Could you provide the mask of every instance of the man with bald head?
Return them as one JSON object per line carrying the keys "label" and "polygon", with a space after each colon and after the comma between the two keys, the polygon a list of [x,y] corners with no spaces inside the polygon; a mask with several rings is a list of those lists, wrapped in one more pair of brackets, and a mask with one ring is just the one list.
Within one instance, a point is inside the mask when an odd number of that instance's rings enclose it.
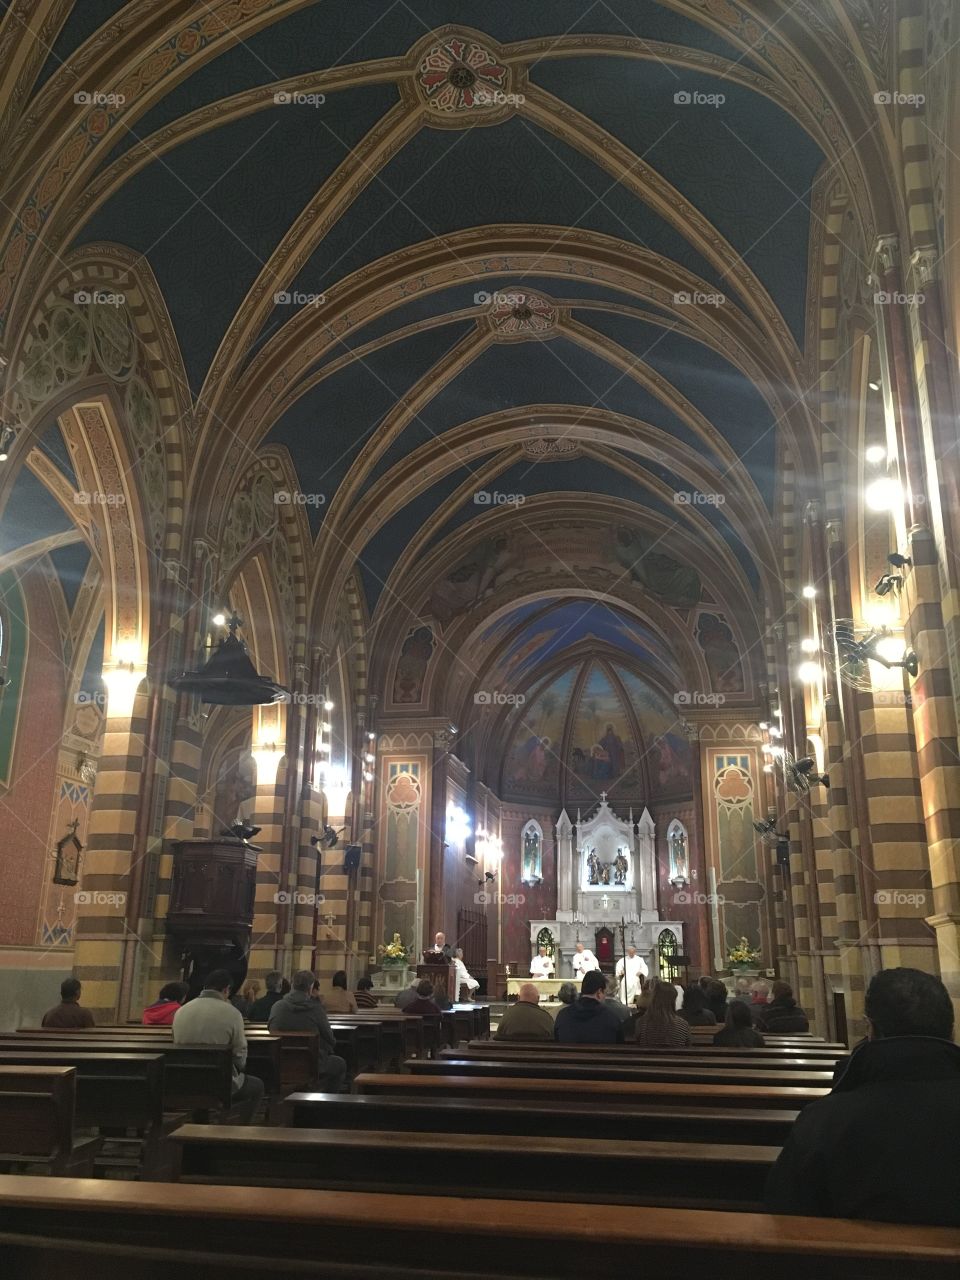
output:
{"label": "man with bald head", "polygon": [[539,1006],[539,991],[533,983],[526,983],[521,986],[516,1003],[509,1007],[503,1016],[493,1038],[497,1040],[520,1041],[552,1041],[554,1037],[554,1020],[548,1012]]}

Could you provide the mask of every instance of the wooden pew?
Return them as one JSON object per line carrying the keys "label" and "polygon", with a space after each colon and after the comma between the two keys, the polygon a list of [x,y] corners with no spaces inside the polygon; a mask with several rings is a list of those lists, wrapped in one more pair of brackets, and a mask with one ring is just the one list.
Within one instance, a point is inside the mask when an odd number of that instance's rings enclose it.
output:
{"label": "wooden pew", "polygon": [[464,1099],[449,1097],[301,1092],[288,1095],[283,1108],[285,1123],[296,1128],[382,1129],[391,1131],[526,1134],[533,1136],[571,1136],[639,1140],[689,1141],[782,1146],[798,1114],[797,1110],[695,1106],[648,1106],[595,1103],[582,1098],[562,1105],[538,1105],[533,1100],[509,1102],[491,1098]]}
{"label": "wooden pew", "polygon": [[711,1043],[697,1044],[681,1048],[653,1048],[629,1042],[625,1044],[603,1044],[584,1046],[565,1044],[555,1041],[518,1041],[475,1038],[468,1042],[467,1049],[495,1053],[501,1049],[537,1049],[551,1054],[580,1047],[598,1055],[613,1055],[628,1052],[677,1056],[696,1055],[705,1059],[715,1056],[730,1056],[743,1057],[749,1060],[790,1060],[796,1057],[833,1062],[848,1056],[848,1051],[840,1048],[828,1049],[821,1046],[785,1047],[781,1046],[745,1047],[716,1046]]}
{"label": "wooden pew", "polygon": [[562,1136],[542,1137],[480,1134],[391,1132],[387,1131],[184,1125],[170,1136],[178,1155],[178,1179],[188,1182],[240,1185],[279,1186],[471,1196],[479,1199],[502,1197],[578,1202],[669,1205],[680,1207],[725,1207],[759,1212],[766,1178],[779,1152],[779,1147],[617,1140]]}
{"label": "wooden pew", "polygon": [[74,1137],[76,1102],[76,1071],[73,1067],[0,1066],[0,1164],[5,1168],[45,1164],[51,1173],[60,1176],[92,1176],[94,1159],[102,1147],[102,1137]]}
{"label": "wooden pew", "polygon": [[639,1080],[696,1084],[724,1083],[776,1087],[784,1085],[830,1089],[833,1078],[833,1071],[785,1071],[752,1066],[721,1068],[713,1066],[682,1066],[631,1064],[564,1059],[547,1061],[530,1059],[450,1057],[433,1060],[408,1060],[404,1065],[413,1075],[495,1075],[536,1080],[551,1079],[591,1082],[602,1080]]}
{"label": "wooden pew", "polygon": [[635,1045],[615,1046],[620,1052],[596,1054],[596,1046],[561,1045],[545,1054],[539,1045],[495,1042],[491,1041],[478,1048],[469,1046],[442,1050],[439,1061],[458,1059],[478,1061],[496,1060],[545,1062],[548,1067],[559,1062],[595,1063],[601,1070],[611,1065],[654,1067],[693,1067],[721,1072],[726,1069],[803,1072],[834,1072],[837,1059],[816,1059],[789,1056],[783,1059],[700,1053],[693,1050],[647,1050]]}
{"label": "wooden pew", "polygon": [[738,1084],[697,1084],[677,1082],[666,1083],[646,1081],[593,1079],[586,1091],[582,1081],[544,1077],[536,1079],[499,1076],[444,1074],[434,1075],[392,1074],[363,1074],[354,1079],[353,1092],[364,1094],[379,1093],[462,1098],[489,1097],[505,1100],[532,1100],[536,1102],[578,1102],[587,1096],[596,1101],[615,1099],[624,1104],[728,1106],[768,1109],[798,1109],[827,1095],[828,1089],[793,1086],[776,1088]]}
{"label": "wooden pew", "polygon": [[144,1054],[161,1055],[164,1061],[163,1084],[163,1110],[168,1111],[213,1111],[230,1108],[232,1088],[232,1053],[228,1047],[175,1044],[168,1029],[157,1029],[153,1034],[137,1035],[92,1030],[66,1031],[22,1031],[13,1035],[0,1035],[0,1053],[9,1049],[19,1051],[27,1046],[48,1052],[57,1052],[62,1047],[72,1054]]}
{"label": "wooden pew", "polygon": [[599,1250],[604,1275],[634,1275],[639,1266],[674,1280],[740,1280],[761,1268],[785,1280],[955,1280],[960,1262],[960,1231],[869,1222],[849,1222],[708,1211],[583,1204],[557,1207],[555,1203],[485,1200],[482,1212],[467,1198],[326,1192],[292,1189],[187,1186],[64,1179],[0,1177],[0,1242],[7,1274],[28,1280],[169,1280],[172,1273],[202,1275],[203,1280],[237,1280],[238,1276],[335,1280],[537,1280],[582,1280],[597,1273]]}
{"label": "wooden pew", "polygon": [[388,1006],[380,1010],[360,1010],[356,1014],[338,1015],[338,1022],[348,1025],[355,1023],[359,1025],[375,1020],[380,1026],[381,1038],[385,1060],[381,1065],[384,1069],[395,1061],[398,1065],[403,1058],[424,1055],[424,1037],[422,1020],[413,1015],[407,1016],[397,1009]]}

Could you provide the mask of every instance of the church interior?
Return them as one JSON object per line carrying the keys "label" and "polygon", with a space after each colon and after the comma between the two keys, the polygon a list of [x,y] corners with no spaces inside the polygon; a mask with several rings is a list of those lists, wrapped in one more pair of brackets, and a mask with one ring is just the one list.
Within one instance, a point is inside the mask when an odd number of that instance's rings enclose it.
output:
{"label": "church interior", "polygon": [[[555,1015],[561,985],[587,983],[584,950],[613,986],[635,956],[651,983],[790,990],[808,1029],[722,1062],[694,1024],[689,1059],[617,1068],[677,1110],[621,1131],[599,1112],[561,1133],[596,1150],[595,1223],[627,1221],[611,1257],[643,1251],[669,1275],[742,1275],[754,1246],[755,1185],[787,1133],[744,1109],[820,1106],[858,1042],[881,1034],[872,984],[889,972],[920,971],[960,1010],[960,364],[960,6],[951,0],[491,0],[10,0],[0,6],[0,945],[0,1241],[25,1277],[87,1273],[40,1232],[44,1211],[61,1216],[65,1239],[99,1251],[97,1276],[169,1276],[167,1249],[202,1250],[200,1218],[176,1247],[165,1237],[180,1214],[199,1214],[223,1258],[260,1249],[265,1198],[289,1219],[272,1274],[350,1276],[581,1276],[590,1251],[576,1214],[551,1238],[522,1179],[564,1090],[585,1061],[490,1061],[490,1079],[540,1072],[543,1098],[502,1103],[517,1129],[483,1129],[493,1092],[463,1131],[515,1146],[511,1177],[484,1147],[461,1194],[514,1199],[502,1220],[512,1262],[498,1265],[465,1201],[442,1203],[427,1139],[459,1133],[442,1065],[468,1083],[541,954],[540,1007]],[[329,1015],[354,1095],[366,1077],[378,1130],[400,1124],[376,1075],[433,1088],[451,1115],[412,1110],[402,1160],[385,1157],[338,1094],[295,1094],[298,1045],[284,1041],[258,1124],[322,1138],[342,1180],[318,1174],[322,1154],[267,1147],[243,1176],[197,1122],[177,1145],[188,1196],[167,1169],[163,1124],[125,1171],[110,1144],[137,1123],[91,1117],[84,1050],[170,1053],[141,1027],[141,1014],[180,982],[189,1008],[223,970],[236,1008],[273,974],[370,988],[372,1009]],[[783,1276],[956,1275],[960,1218],[929,1210],[900,1227],[763,1229]],[[4,1115],[29,1069],[76,1072],[78,1132],[98,1148],[84,1177],[41,1178],[7,1143]],[[747,1143],[739,1199],[713,1163],[623,1164],[598,1149],[620,1133],[630,1143]],[[407,1216],[385,1202],[404,1161],[416,1174],[446,1256],[395,1250]],[[432,962],[453,1004],[431,1049],[429,1016],[391,1040],[396,998]],[[95,1025],[63,1050],[39,1038],[41,1018],[73,978]],[[307,1224],[354,1221],[370,1238],[324,1260]],[[252,1075],[271,1038],[245,1012]],[[723,1113],[725,1084],[741,1090],[741,1130]],[[88,1214],[91,1183],[110,1188],[102,1222]],[[187,1091],[180,1118],[217,1118]],[[702,1128],[681,1126],[682,1107],[702,1105]],[[700,1243],[680,1261],[674,1243],[689,1230]],[[623,1083],[597,1049],[612,1094]]]}

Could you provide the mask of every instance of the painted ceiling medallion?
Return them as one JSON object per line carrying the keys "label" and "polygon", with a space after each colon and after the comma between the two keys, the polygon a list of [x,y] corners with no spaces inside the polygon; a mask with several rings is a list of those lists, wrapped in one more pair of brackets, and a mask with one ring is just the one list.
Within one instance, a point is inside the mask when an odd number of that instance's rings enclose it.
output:
{"label": "painted ceiling medallion", "polygon": [[497,61],[492,53],[474,40],[450,35],[427,52],[417,68],[417,82],[422,96],[431,109],[443,115],[484,110],[503,105],[508,73],[506,67]]}
{"label": "painted ceiling medallion", "polygon": [[488,316],[493,329],[499,336],[508,337],[538,336],[554,328],[557,321],[557,309],[551,301],[540,295],[523,290],[505,290],[491,295],[491,306]]}

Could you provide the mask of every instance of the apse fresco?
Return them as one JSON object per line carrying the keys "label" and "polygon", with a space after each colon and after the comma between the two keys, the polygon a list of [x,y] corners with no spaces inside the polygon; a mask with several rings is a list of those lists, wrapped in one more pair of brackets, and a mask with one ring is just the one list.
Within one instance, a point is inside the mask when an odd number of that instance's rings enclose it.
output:
{"label": "apse fresco", "polygon": [[641,724],[647,755],[647,769],[653,787],[662,795],[685,794],[692,792],[693,781],[691,744],[683,731],[681,719],[676,708],[662,695],[632,673],[622,668],[616,668],[617,674],[624,684],[635,713]]}
{"label": "apse fresco", "polygon": [[744,693],[744,677],[740,654],[731,629],[723,616],[702,611],[697,618],[696,638],[703,653],[710,676],[712,691],[720,693]]}
{"label": "apse fresco", "polygon": [[590,671],[579,698],[566,762],[568,770],[571,795],[592,798],[602,790],[612,790],[621,779],[629,779],[635,789],[639,782],[636,769],[637,747],[622,698],[602,669],[595,667]]}
{"label": "apse fresco", "polygon": [[550,683],[533,701],[520,709],[518,722],[504,768],[504,787],[508,793],[551,800],[557,798],[559,786],[559,751],[573,687],[575,673],[572,669]]}

